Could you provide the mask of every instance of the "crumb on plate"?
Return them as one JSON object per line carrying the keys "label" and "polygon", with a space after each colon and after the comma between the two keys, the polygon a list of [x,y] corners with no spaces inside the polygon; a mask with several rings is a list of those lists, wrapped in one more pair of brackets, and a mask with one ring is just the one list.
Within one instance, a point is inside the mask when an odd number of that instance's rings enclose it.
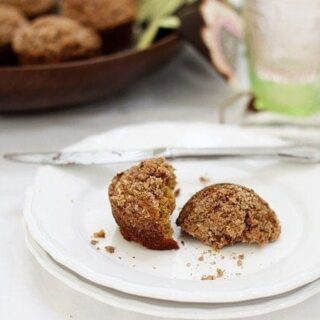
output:
{"label": "crumb on plate", "polygon": [[102,228],[100,231],[94,232],[93,237],[96,238],[105,238],[106,234],[104,230]]}
{"label": "crumb on plate", "polygon": [[113,246],[105,246],[105,249],[108,253],[113,254],[114,253],[116,248]]}

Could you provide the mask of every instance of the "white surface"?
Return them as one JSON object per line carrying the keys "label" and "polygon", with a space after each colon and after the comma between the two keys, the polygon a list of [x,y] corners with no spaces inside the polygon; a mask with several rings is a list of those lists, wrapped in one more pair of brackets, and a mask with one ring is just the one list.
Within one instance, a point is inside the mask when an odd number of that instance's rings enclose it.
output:
{"label": "white surface", "polygon": [[[56,150],[90,135],[99,133],[123,124],[159,120],[204,120],[213,122],[217,120],[217,107],[230,93],[221,81],[212,75],[204,64],[194,60],[193,54],[188,52],[156,74],[138,83],[124,94],[118,96],[110,101],[64,112],[25,116],[8,117],[0,115],[0,153],[19,151]],[[32,183],[37,166],[12,164],[0,159],[0,272],[0,319],[10,320],[33,319],[60,320],[69,318],[80,320],[93,319],[97,320],[114,319],[154,320],[158,318],[129,313],[107,306],[69,288],[42,269],[27,250],[24,242],[21,217],[25,188]],[[320,316],[320,295],[317,296],[295,307],[266,316],[255,317],[254,320],[318,320]]]}
{"label": "white surface", "polygon": [[[282,225],[282,233],[277,242],[264,247],[239,245],[222,249],[217,258],[211,254],[203,254],[210,248],[188,237],[183,237],[185,245],[179,250],[157,252],[148,250],[133,242],[124,241],[113,218],[110,205],[106,198],[106,190],[115,174],[128,168],[128,164],[123,165],[91,167],[41,167],[37,174],[29,207],[24,211],[26,221],[32,236],[55,260],[93,282],[132,294],[153,298],[184,302],[232,302],[260,298],[283,293],[320,278],[320,255],[315,255],[320,241],[319,227],[320,223],[319,205],[310,205],[310,199],[317,198],[317,193],[320,188],[320,166],[295,164],[266,160],[224,160],[218,161],[175,161],[174,165],[181,193],[177,201],[177,208],[171,218],[175,236],[179,244],[182,239],[179,228],[174,223],[180,209],[191,195],[203,188],[199,176],[207,177],[211,183],[231,182],[252,188],[265,199],[276,212]],[[113,149],[173,147],[214,147],[267,146],[280,144],[278,139],[236,127],[222,126],[205,123],[162,122],[121,128],[99,135],[90,137],[68,148],[74,151]],[[103,228],[106,232],[106,238],[99,252],[90,243],[92,233]],[[215,274],[217,267],[225,271],[224,277],[215,281],[201,281],[202,275]],[[240,269],[233,257],[245,254],[244,266]],[[116,254],[110,255],[103,249],[106,244],[116,247]],[[202,263],[197,259],[202,255],[206,258]],[[174,132],[185,132],[178,135]]]}
{"label": "white surface", "polygon": [[267,299],[261,299],[249,302],[226,304],[199,304],[170,302],[144,298],[141,298],[103,287],[95,285],[60,265],[53,260],[32,238],[26,228],[25,232],[27,247],[42,267],[55,277],[70,287],[97,300],[106,304],[112,306],[129,311],[137,312],[142,314],[156,316],[168,319],[204,319],[208,320],[237,319],[241,314],[241,318],[265,314],[284,309],[302,302],[315,295],[320,292],[320,279],[294,291]]}

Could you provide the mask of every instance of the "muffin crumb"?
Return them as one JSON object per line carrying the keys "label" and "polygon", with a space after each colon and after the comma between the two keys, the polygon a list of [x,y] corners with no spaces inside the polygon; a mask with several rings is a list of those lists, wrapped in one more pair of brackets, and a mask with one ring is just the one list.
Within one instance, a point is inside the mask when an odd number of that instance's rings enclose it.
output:
{"label": "muffin crumb", "polygon": [[213,275],[203,275],[201,279],[202,280],[215,280],[219,278],[222,278],[224,276],[225,272],[225,271],[219,268],[217,268],[216,271],[217,272]]}
{"label": "muffin crumb", "polygon": [[212,275],[203,275],[201,278],[201,280],[206,280],[204,281],[209,280],[215,280],[216,278],[216,276]]}
{"label": "muffin crumb", "polygon": [[217,277],[218,278],[220,278],[224,276],[225,271],[219,268],[216,269]]}
{"label": "muffin crumb", "polygon": [[105,246],[105,249],[108,253],[113,254],[115,252],[116,248],[113,246]]}
{"label": "muffin crumb", "polygon": [[98,242],[99,241],[93,239],[90,241],[91,245],[95,246]]}
{"label": "muffin crumb", "polygon": [[102,229],[96,232],[94,232],[93,237],[96,238],[105,238],[106,234],[104,230]]}
{"label": "muffin crumb", "polygon": [[199,180],[202,184],[205,184],[210,183],[210,179],[206,177],[202,176],[201,177],[200,175]]}

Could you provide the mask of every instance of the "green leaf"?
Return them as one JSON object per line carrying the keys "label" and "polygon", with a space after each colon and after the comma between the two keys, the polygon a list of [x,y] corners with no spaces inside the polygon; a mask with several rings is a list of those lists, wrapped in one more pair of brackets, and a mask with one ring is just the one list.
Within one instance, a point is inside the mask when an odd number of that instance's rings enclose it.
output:
{"label": "green leaf", "polygon": [[180,22],[179,18],[173,15],[183,6],[196,2],[196,0],[139,0],[138,5],[139,10],[138,13],[137,21],[140,25],[143,24],[147,24],[146,28],[139,38],[136,47],[139,49],[144,49],[150,46],[154,40],[157,35],[159,28],[163,28],[174,29],[180,27]]}
{"label": "green leaf", "polygon": [[161,28],[174,29],[178,28],[181,24],[181,22],[179,18],[175,16],[170,16],[172,17],[166,17],[162,18],[159,22],[159,25]]}

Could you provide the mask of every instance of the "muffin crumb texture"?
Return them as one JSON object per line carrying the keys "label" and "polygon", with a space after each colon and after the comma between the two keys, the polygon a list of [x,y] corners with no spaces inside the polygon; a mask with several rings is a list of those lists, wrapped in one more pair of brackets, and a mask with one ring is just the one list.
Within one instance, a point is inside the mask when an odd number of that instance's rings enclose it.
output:
{"label": "muffin crumb texture", "polygon": [[162,158],[157,158],[143,161],[138,165],[134,166],[128,170],[117,175],[113,179],[109,189],[109,198],[111,205],[113,215],[120,228],[120,232],[127,241],[135,241],[150,249],[160,250],[177,249],[179,244],[173,239],[173,231],[170,224],[170,216],[175,208],[175,200],[174,191],[176,184],[176,179],[173,167]]}
{"label": "muffin crumb texture", "polygon": [[[225,183],[208,186],[197,193],[188,201],[181,211],[177,220],[177,225],[181,227],[183,231],[215,249],[218,250],[224,247],[238,243],[243,243],[263,245],[277,240],[280,234],[281,230],[280,224],[275,213],[263,199],[252,190],[239,185]],[[238,257],[238,265],[242,264],[243,256]]]}

